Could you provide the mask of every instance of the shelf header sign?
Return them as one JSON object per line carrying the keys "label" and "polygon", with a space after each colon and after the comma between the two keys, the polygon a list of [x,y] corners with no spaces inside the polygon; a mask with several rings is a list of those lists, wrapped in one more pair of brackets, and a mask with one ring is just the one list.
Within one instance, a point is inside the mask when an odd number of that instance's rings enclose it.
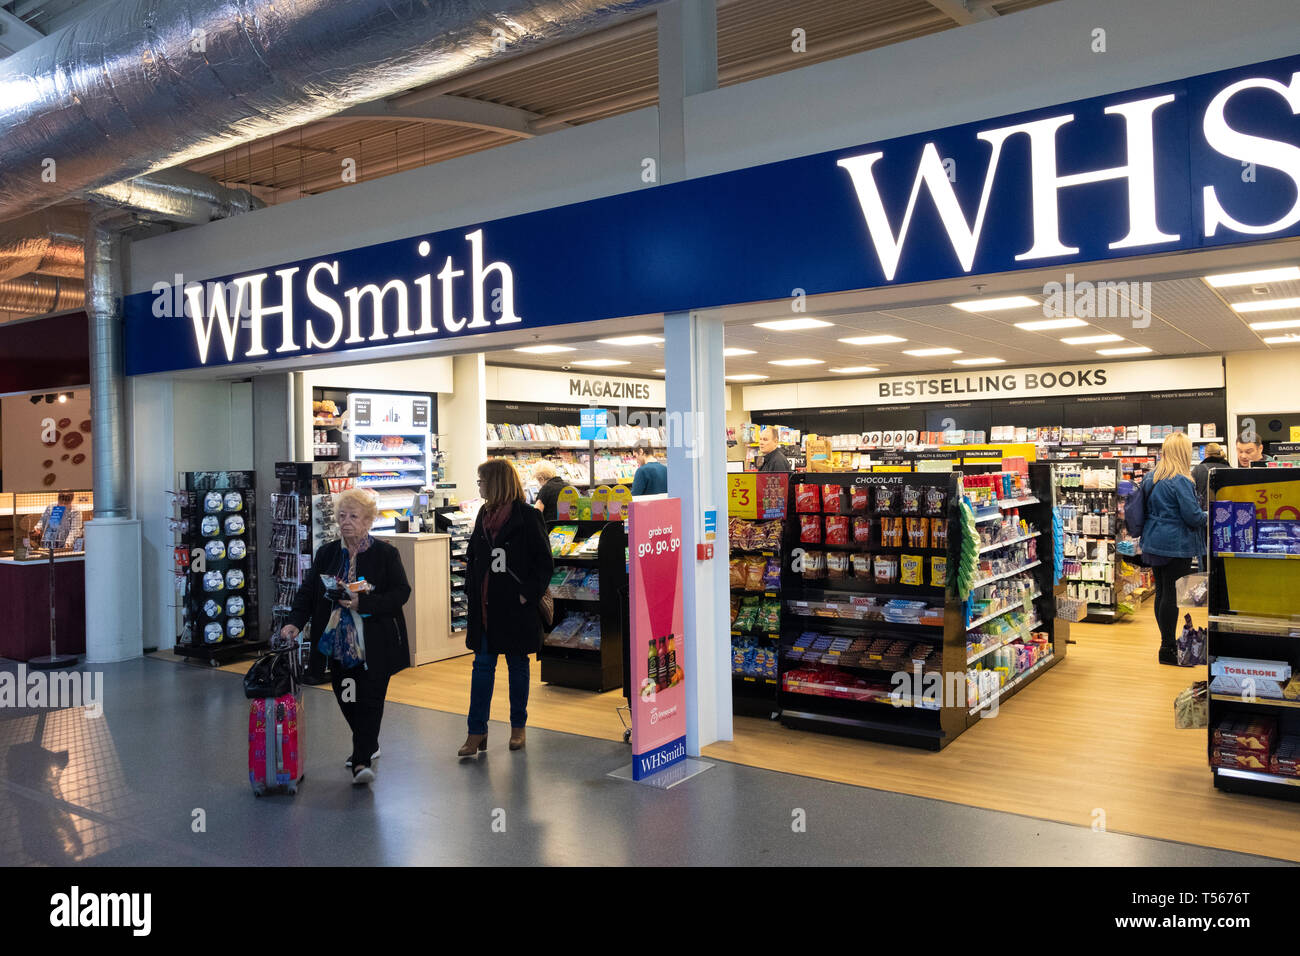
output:
{"label": "shelf header sign", "polygon": [[668,498],[633,502],[629,506],[630,637],[633,780],[641,780],[686,759],[686,700],[683,668],[685,653],[681,499]]}
{"label": "shelf header sign", "polygon": [[[464,349],[455,340],[497,332],[518,333],[587,322],[762,302],[788,302],[795,288],[807,296],[1269,241],[1300,235],[1300,127],[1300,55],[1033,110],[634,191],[220,276],[156,276],[151,289],[124,297],[127,374],[246,364],[264,366],[330,353]],[[1149,302],[1139,314],[1150,322]]]}

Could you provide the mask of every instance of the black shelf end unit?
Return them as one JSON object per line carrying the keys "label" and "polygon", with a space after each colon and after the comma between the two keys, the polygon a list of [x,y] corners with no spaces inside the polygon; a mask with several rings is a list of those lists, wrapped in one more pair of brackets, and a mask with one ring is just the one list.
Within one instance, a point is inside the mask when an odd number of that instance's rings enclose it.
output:
{"label": "black shelf end unit", "polygon": [[601,692],[624,687],[629,598],[626,555],[627,541],[626,530],[623,521],[583,520],[560,520],[547,523],[548,531],[558,526],[577,526],[577,541],[585,540],[598,531],[602,534],[595,556],[559,555],[554,557],[555,568],[579,567],[599,572],[599,588],[597,601],[571,598],[555,598],[555,625],[569,612],[597,612],[600,618],[601,638],[599,648],[571,648],[543,643],[539,656],[541,680],[545,683]]}

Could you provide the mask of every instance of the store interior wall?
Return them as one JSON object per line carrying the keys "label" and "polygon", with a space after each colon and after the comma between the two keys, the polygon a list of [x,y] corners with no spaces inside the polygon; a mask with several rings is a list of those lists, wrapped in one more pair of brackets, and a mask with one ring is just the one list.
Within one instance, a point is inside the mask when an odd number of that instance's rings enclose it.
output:
{"label": "store interior wall", "polygon": [[279,488],[275,465],[293,458],[296,414],[294,404],[294,376],[287,373],[257,375],[252,381],[253,414],[252,421],[253,469],[256,475],[258,600],[258,635],[265,635],[269,633],[276,589],[272,564],[270,494]]}
{"label": "store interior wall", "polygon": [[454,388],[449,392],[439,394],[438,418],[442,434],[441,443],[446,455],[447,472],[444,481],[456,484],[455,493],[459,501],[477,497],[477,466],[488,456],[484,426],[486,419],[486,373],[483,353],[474,353],[452,357]]}
{"label": "store interior wall", "polygon": [[1229,459],[1235,461],[1234,448],[1237,416],[1255,413],[1275,413],[1300,412],[1300,379],[1296,376],[1300,366],[1300,353],[1294,348],[1230,353],[1226,355],[1226,383],[1229,438]]}
{"label": "store interior wall", "polygon": [[[726,426],[730,429],[736,429],[738,435],[741,426],[750,419],[750,414],[743,408],[743,397],[741,386],[730,385],[725,388],[727,401],[726,418]],[[743,461],[745,456],[745,447],[738,438],[738,444],[727,448],[727,460]]]}
{"label": "store interior wall", "polygon": [[[92,482],[91,435],[88,429],[90,399],[89,390],[83,389],[71,392],[67,403],[46,403],[43,399],[34,405],[27,395],[8,397],[0,400],[0,417],[8,426],[0,437],[0,473],[3,483],[0,491],[13,492],[90,489]],[[51,419],[56,429],[56,440],[49,444],[43,441],[47,431],[43,424],[47,419]]]}

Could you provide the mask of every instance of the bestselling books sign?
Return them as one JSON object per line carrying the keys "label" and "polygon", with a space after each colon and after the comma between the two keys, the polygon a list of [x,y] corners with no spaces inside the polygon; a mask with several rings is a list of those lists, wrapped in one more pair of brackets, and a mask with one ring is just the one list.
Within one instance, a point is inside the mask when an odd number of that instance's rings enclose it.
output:
{"label": "bestselling books sign", "polygon": [[685,658],[683,615],[681,532],[681,500],[671,498],[631,502],[629,524],[630,597],[633,779],[639,781],[686,758],[686,707],[682,664]]}

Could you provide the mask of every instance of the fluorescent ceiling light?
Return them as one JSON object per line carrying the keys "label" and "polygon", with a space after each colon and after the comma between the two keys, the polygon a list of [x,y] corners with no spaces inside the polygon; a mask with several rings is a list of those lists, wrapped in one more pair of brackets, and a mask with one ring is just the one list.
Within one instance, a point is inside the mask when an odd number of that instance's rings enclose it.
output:
{"label": "fluorescent ceiling light", "polygon": [[1127,347],[1097,350],[1097,355],[1114,356],[1149,353],[1152,352],[1152,348],[1141,346]]}
{"label": "fluorescent ceiling light", "polygon": [[931,357],[936,356],[961,354],[961,350],[943,347],[941,348],[928,348],[909,350],[904,350],[903,354],[916,357]]}
{"label": "fluorescent ceiling light", "polygon": [[871,335],[842,338],[837,341],[845,344],[866,346],[870,345],[891,344],[906,342],[907,339],[889,335]]}
{"label": "fluorescent ceiling light", "polygon": [[1111,343],[1124,341],[1124,337],[1114,334],[1097,335],[1065,338],[1061,340],[1063,344],[1075,346]]}
{"label": "fluorescent ceiling light", "polygon": [[662,337],[647,335],[630,335],[617,337],[599,339],[598,342],[602,344],[622,346],[632,346],[656,344],[664,342]]}
{"label": "fluorescent ceiling light", "polygon": [[1016,296],[993,298],[981,298],[950,303],[952,307],[973,313],[978,313],[1039,306],[1039,302],[1026,296]]}
{"label": "fluorescent ceiling light", "polygon": [[736,374],[725,376],[725,379],[731,381],[753,381],[766,379],[768,376],[757,374]]}
{"label": "fluorescent ceiling light", "polygon": [[666,374],[666,369],[662,368],[658,368],[660,369],[655,369],[654,372],[660,374]]}
{"label": "fluorescent ceiling light", "polygon": [[1300,335],[1286,335],[1282,336],[1276,336],[1266,337],[1262,340],[1267,344],[1277,344],[1300,343]]}
{"label": "fluorescent ceiling light", "polygon": [[797,331],[831,326],[831,323],[811,318],[796,318],[792,319],[778,320],[755,323],[756,327],[777,331]]}
{"label": "fluorescent ceiling light", "polygon": [[1280,320],[1250,323],[1249,328],[1253,330],[1258,331],[1281,329],[1300,327],[1300,319],[1294,319],[1292,320]]}
{"label": "fluorescent ceiling light", "polygon": [[984,358],[971,358],[954,360],[954,364],[961,365],[985,365],[1000,364],[1006,362],[1003,359],[990,357]]}
{"label": "fluorescent ceiling light", "polygon": [[1300,280],[1300,267],[1291,266],[1278,268],[1211,275],[1203,277],[1211,287],[1220,288],[1250,285],[1275,281]]}
{"label": "fluorescent ceiling light", "polygon": [[1068,328],[1088,327],[1089,323],[1081,319],[1075,318],[1059,318],[1019,323],[1015,323],[1015,327],[1025,331],[1044,331]]}
{"label": "fluorescent ceiling light", "polygon": [[788,359],[772,360],[768,364],[783,366],[806,366],[820,364],[824,364],[824,360],[820,360],[811,358],[792,358]]}
{"label": "fluorescent ceiling light", "polygon": [[1250,312],[1292,308],[1300,308],[1300,297],[1285,298],[1256,301],[1248,301],[1231,304],[1231,308],[1238,312]]}
{"label": "fluorescent ceiling light", "polygon": [[577,366],[594,367],[609,367],[626,365],[631,364],[630,361],[613,359],[588,359],[584,360],[576,360],[570,363]]}
{"label": "fluorescent ceiling light", "polygon": [[729,347],[724,349],[723,353],[725,357],[756,354],[755,350],[751,350],[737,347]]}
{"label": "fluorescent ceiling light", "polygon": [[869,373],[879,371],[878,367],[864,366],[831,368],[828,371],[839,374],[854,374]]}
{"label": "fluorescent ceiling light", "polygon": [[515,349],[515,351],[534,354],[549,354],[574,351],[576,348],[560,345],[536,345],[534,346],[520,347]]}

